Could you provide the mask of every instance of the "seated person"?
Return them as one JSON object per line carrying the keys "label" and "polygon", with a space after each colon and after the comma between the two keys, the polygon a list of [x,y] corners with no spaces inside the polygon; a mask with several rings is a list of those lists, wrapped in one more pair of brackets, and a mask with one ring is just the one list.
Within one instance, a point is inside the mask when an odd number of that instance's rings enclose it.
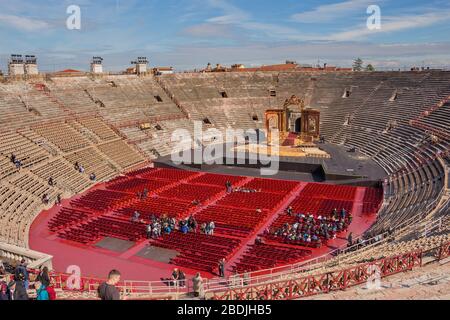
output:
{"label": "seated person", "polygon": [[15,160],[15,162],[14,163],[17,169],[20,169],[22,165],[20,160]]}
{"label": "seated person", "polygon": [[48,181],[48,185],[53,186],[57,185],[56,184],[53,179],[52,177],[49,177]]}
{"label": "seated person", "polygon": [[50,199],[49,198],[47,194],[44,194],[42,197],[42,202],[47,205],[48,204]]}
{"label": "seated person", "polygon": [[134,222],[138,222],[140,217],[140,213],[137,211],[135,211],[132,217],[132,221]]}
{"label": "seated person", "polygon": [[181,231],[183,234],[187,234],[189,230],[188,226],[185,224],[184,223],[181,227]]}

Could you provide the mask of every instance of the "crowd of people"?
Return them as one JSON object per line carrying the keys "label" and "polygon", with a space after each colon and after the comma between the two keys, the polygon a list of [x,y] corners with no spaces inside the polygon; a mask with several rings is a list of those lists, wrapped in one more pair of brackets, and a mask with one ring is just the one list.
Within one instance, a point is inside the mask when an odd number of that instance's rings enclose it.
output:
{"label": "crowd of people", "polygon": [[[160,238],[164,234],[169,234],[177,227],[177,222],[175,218],[164,215],[158,218],[153,214],[150,219],[150,223],[147,226],[147,231],[146,229],[148,239],[155,239]],[[137,222],[140,215],[139,211],[135,211],[133,218],[133,222]]]}
{"label": "crowd of people", "polygon": [[[26,261],[22,260],[19,265],[16,266],[11,273],[5,271],[9,265],[0,261],[0,300],[56,300],[55,282],[50,275],[48,267],[42,267],[36,274],[28,270]],[[102,300],[124,300],[128,297],[121,295],[119,283],[121,279],[121,273],[115,269],[110,271],[106,280],[98,285],[97,292],[98,298]],[[165,280],[168,285],[182,288],[186,288],[187,284],[187,276],[183,270],[175,268],[172,273],[170,278]],[[192,293],[195,298],[204,298],[204,281],[199,271],[192,279]],[[248,285],[250,282],[250,274],[246,271],[241,275],[236,272],[227,279],[227,283],[231,286],[237,286]],[[225,278],[225,259],[219,260],[219,268],[221,277]]]}
{"label": "crowd of people", "polygon": [[242,187],[238,187],[234,188],[233,187],[232,183],[230,181],[226,181],[225,186],[227,194],[228,193],[236,192],[247,193],[253,193],[260,192],[263,190],[259,189],[257,190],[255,189]]}
{"label": "crowd of people", "polygon": [[[193,215],[191,215],[187,218],[177,220],[176,218],[165,215],[158,217],[153,214],[150,216],[150,220],[146,227],[146,234],[148,239],[156,239],[160,238],[164,234],[170,234],[175,230],[177,230],[184,234],[190,233],[191,232],[196,233],[198,232],[209,235],[214,235],[215,225],[214,221],[206,222],[202,223],[200,226]],[[135,211],[131,217],[131,222],[138,223],[145,223],[145,220],[141,219],[141,214],[139,211]]]}
{"label": "crowd of people", "polygon": [[[266,229],[266,234],[282,238],[288,241],[298,241],[317,245],[321,245],[322,241],[336,238],[337,233],[347,230],[353,219],[352,215],[342,208],[339,212],[335,207],[329,216],[320,216],[314,217],[311,213],[303,214],[301,213],[295,214],[296,220],[293,224],[286,223],[281,227],[274,230]],[[287,208],[287,215],[294,216],[292,207]]]}
{"label": "crowd of people", "polygon": [[[0,261],[0,300],[57,300],[55,280],[50,276],[48,267],[42,267],[37,273],[28,269],[26,261],[23,258],[20,263],[15,267]],[[121,278],[121,273],[115,269],[110,271],[106,280],[98,285],[97,292],[98,297],[102,300],[116,300],[127,299],[127,297],[121,295],[119,283]],[[183,270],[175,268],[170,277],[164,280],[168,285],[183,288],[187,288],[187,276]],[[240,286],[250,284],[250,275],[246,270],[242,275],[235,271],[226,281],[231,286]],[[192,293],[194,297],[200,298],[204,298],[204,281],[199,272],[192,278]],[[218,263],[219,275],[225,279],[225,259],[221,259]]]}
{"label": "crowd of people", "polygon": [[[177,220],[176,218],[165,215],[158,217],[152,213],[146,228],[146,234],[148,239],[155,239],[159,238],[164,234],[169,234],[175,230],[178,230],[185,234],[192,232],[195,233],[199,232],[208,235],[214,235],[216,225],[214,221],[204,222],[199,225],[193,215],[189,216],[188,218]],[[225,186],[227,193],[237,192],[250,193],[259,192],[262,191],[248,188],[233,188],[231,181],[226,181]],[[144,219],[141,218],[141,213],[136,210],[131,216],[130,220],[134,223],[147,223]],[[144,201],[149,195],[149,190],[145,188],[141,191],[136,192],[137,199]],[[200,205],[200,200],[193,200],[192,205]],[[257,209],[256,212],[262,212],[262,209]]]}
{"label": "crowd of people", "polygon": [[17,265],[11,274],[7,274],[5,265],[0,260],[0,300],[30,300],[29,292],[31,287],[35,290],[35,300],[56,300],[56,293],[54,288],[55,284],[49,275],[49,271],[47,267],[42,268],[32,282],[30,273],[27,267],[26,260],[22,259],[19,265]]}

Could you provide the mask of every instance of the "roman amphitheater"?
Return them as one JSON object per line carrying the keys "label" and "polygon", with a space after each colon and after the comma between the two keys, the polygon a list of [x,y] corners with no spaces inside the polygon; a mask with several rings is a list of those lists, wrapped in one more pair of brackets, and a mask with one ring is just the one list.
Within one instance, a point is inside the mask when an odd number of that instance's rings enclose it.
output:
{"label": "roman amphitheater", "polygon": [[[199,271],[205,280],[205,299],[270,300],[301,299],[383,299],[448,298],[450,275],[448,271],[450,192],[450,72],[437,70],[401,72],[365,72],[314,70],[268,70],[158,74],[147,72],[136,74],[83,73],[74,71],[0,78],[0,252],[3,263],[14,266],[25,258],[31,271],[48,265],[60,299],[97,299],[96,288],[112,268],[122,271],[121,294],[129,299],[191,299],[191,278]],[[195,121],[201,123],[204,130],[213,128],[222,133],[231,128],[267,132],[273,114],[280,115],[280,172],[274,177],[259,176],[256,165],[206,165],[172,164],[170,158],[177,145],[171,138],[175,129],[184,129],[193,134]],[[342,230],[313,242],[282,237],[274,231],[296,222],[297,217],[289,212],[311,214],[314,218],[330,216],[335,208],[343,210],[353,218]],[[180,220],[192,217],[201,225],[214,221],[215,233],[173,231],[156,237],[147,237],[147,225],[162,215]],[[176,266],[186,273],[186,285],[171,285],[167,280]],[[305,135],[304,114],[317,116],[317,126],[308,122],[314,132],[311,136]],[[209,136],[187,148],[203,148],[218,143]],[[375,273],[381,278],[381,289],[369,290],[368,286]],[[225,278],[219,278],[217,267],[220,259],[225,259]],[[228,182],[235,190],[225,190]],[[223,141],[226,148],[234,141]],[[347,243],[351,232],[354,241]]]}

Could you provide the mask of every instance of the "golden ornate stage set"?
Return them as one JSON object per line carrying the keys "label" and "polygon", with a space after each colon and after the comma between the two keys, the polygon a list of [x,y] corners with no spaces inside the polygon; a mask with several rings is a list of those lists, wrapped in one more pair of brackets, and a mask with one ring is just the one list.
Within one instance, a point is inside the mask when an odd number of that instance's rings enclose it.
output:
{"label": "golden ornate stage set", "polygon": [[[317,157],[330,158],[330,155],[317,147],[316,143],[320,138],[320,111],[312,108],[306,108],[304,100],[294,95],[285,101],[282,109],[270,109],[265,112],[265,120],[267,136],[267,145],[250,144],[245,146],[238,147],[237,150],[241,151],[245,150],[251,153],[262,153],[274,155],[292,157]],[[279,133],[277,138],[272,135],[275,129]]]}

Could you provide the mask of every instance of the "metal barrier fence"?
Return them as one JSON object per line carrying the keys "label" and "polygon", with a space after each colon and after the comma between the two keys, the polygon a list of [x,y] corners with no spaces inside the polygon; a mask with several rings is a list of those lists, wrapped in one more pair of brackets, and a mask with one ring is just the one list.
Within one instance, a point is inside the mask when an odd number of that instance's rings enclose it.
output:
{"label": "metal barrier fence", "polygon": [[422,257],[425,255],[432,255],[437,260],[446,259],[450,254],[450,243],[445,243],[424,252],[420,251],[412,252],[392,257],[383,258],[367,263],[340,270],[305,276],[294,279],[288,279],[245,286],[243,285],[231,285],[227,288],[222,288],[213,290],[205,289],[205,296],[207,299],[222,300],[287,300],[298,299],[320,294],[328,293],[334,291],[344,290],[350,287],[366,283],[371,286],[378,279],[399,273],[412,270],[413,268],[422,266]]}

